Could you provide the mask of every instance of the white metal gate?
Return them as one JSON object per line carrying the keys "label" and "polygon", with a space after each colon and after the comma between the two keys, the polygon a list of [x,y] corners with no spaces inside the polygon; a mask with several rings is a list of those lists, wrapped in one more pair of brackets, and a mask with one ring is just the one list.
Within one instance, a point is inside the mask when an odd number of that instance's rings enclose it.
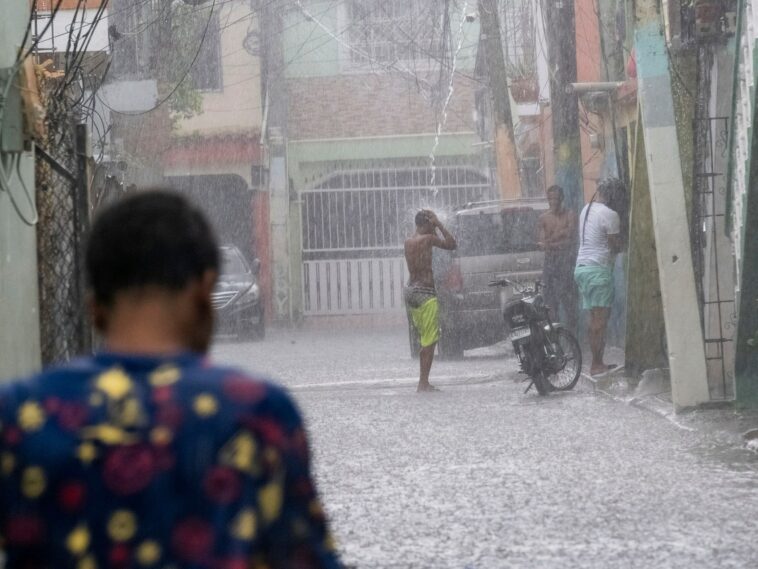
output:
{"label": "white metal gate", "polygon": [[[311,184],[311,188],[302,192],[302,216],[304,311],[308,315],[362,314],[403,311],[402,288],[408,277],[402,250],[404,240],[413,230],[413,221],[416,213],[422,206],[444,211],[473,201],[493,199],[494,193],[485,170],[469,165],[451,164],[438,166],[434,171],[427,164],[357,168],[336,164],[331,172]],[[434,175],[434,190],[430,187]]]}
{"label": "white metal gate", "polygon": [[407,270],[404,258],[400,257],[376,258],[303,261],[304,281],[306,313],[311,314],[355,314],[398,311],[403,308],[402,291],[403,285],[407,278]]}

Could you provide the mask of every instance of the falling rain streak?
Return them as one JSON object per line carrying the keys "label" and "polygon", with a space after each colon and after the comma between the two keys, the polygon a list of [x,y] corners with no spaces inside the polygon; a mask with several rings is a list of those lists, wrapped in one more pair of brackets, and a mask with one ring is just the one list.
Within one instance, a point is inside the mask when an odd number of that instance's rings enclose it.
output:
{"label": "falling rain streak", "polygon": [[447,88],[447,94],[445,98],[441,109],[438,115],[438,119],[436,127],[434,143],[429,155],[431,174],[430,183],[429,185],[432,190],[435,197],[437,196],[439,190],[436,186],[436,176],[437,172],[436,159],[436,152],[439,145],[441,134],[447,122],[449,105],[454,93],[454,83],[458,57],[464,43],[464,26],[467,20],[468,12],[468,0],[465,0],[461,9],[461,14],[458,31],[458,43],[452,58],[449,82]]}

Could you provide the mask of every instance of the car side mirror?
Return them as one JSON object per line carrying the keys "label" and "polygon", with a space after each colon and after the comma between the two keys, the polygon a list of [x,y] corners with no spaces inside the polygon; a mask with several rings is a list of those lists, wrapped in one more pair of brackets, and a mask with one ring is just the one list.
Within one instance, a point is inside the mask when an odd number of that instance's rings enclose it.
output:
{"label": "car side mirror", "polygon": [[261,263],[259,259],[255,258],[252,262],[251,267],[252,273],[256,276],[258,276],[260,272],[261,267]]}

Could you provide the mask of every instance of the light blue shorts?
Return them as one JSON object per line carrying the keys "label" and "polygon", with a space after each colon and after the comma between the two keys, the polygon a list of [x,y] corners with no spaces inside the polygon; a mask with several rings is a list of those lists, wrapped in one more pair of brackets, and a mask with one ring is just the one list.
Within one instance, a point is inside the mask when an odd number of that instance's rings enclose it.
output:
{"label": "light blue shorts", "polygon": [[614,298],[614,283],[612,267],[592,265],[576,266],[574,273],[574,278],[578,288],[582,301],[582,308],[586,310],[594,308],[608,308],[612,306]]}

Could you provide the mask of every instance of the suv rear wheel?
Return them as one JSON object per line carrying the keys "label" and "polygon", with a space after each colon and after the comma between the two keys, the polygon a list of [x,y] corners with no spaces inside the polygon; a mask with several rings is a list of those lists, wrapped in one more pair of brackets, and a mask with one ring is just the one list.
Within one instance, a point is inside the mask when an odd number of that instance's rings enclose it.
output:
{"label": "suv rear wheel", "polygon": [[440,340],[438,345],[441,358],[449,360],[455,360],[462,359],[464,355],[464,351],[462,339],[459,333],[453,329],[445,329],[443,328]]}

